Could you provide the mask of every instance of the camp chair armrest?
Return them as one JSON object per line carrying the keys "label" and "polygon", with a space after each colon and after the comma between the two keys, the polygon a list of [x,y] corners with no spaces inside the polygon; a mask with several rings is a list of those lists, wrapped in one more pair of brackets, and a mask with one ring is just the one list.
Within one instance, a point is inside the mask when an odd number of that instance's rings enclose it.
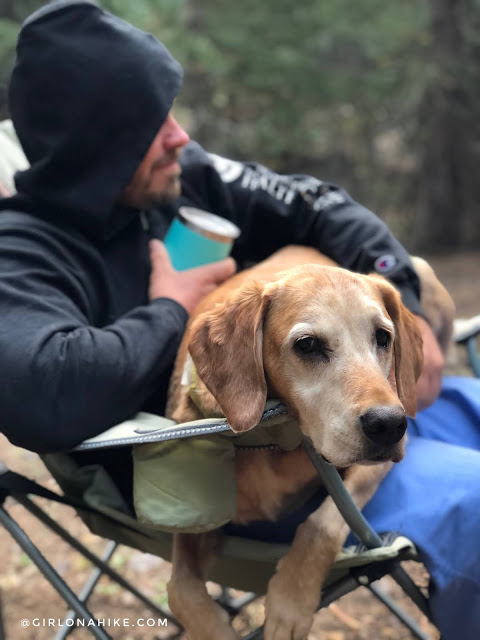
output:
{"label": "camp chair armrest", "polygon": [[457,319],[454,323],[454,333],[453,337],[455,342],[462,345],[467,349],[469,364],[474,374],[478,378],[480,378],[480,356],[477,345],[477,338],[480,333],[480,314],[469,319]]}
{"label": "camp chair armrest", "polygon": [[454,332],[453,336],[456,343],[463,343],[467,342],[471,338],[476,337],[480,332],[480,315],[478,315],[467,319],[459,319],[455,320],[454,325]]}

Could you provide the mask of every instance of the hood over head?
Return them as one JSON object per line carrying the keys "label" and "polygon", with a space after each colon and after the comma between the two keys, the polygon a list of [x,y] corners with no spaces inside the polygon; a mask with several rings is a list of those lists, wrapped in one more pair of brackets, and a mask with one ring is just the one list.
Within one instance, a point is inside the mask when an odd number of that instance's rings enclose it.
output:
{"label": "hood over head", "polygon": [[181,85],[183,69],[157,39],[105,11],[91,0],[57,0],[37,11],[25,21],[20,32],[17,47],[17,58],[10,84],[10,109],[15,128],[31,167],[17,174],[15,181],[19,194],[35,205],[34,210],[81,228],[87,233],[105,237],[114,231],[131,217],[119,208],[112,214],[117,199],[130,180],[167,116]]}

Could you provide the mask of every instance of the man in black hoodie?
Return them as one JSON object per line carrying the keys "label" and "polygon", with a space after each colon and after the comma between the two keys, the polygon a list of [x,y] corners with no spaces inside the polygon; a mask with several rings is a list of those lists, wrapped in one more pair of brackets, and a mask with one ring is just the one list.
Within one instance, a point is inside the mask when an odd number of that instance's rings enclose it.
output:
{"label": "man in black hoodie", "polygon": [[[438,392],[443,360],[419,303],[419,282],[406,252],[377,217],[351,199],[344,190],[305,175],[280,176],[257,164],[234,162],[206,152],[189,138],[172,117],[171,108],[181,83],[181,68],[158,40],[111,15],[89,0],[56,0],[31,16],[22,26],[10,90],[12,119],[31,167],[16,174],[17,195],[0,201],[0,428],[14,444],[39,452],[66,450],[143,410],[161,414],[164,410],[168,379],[188,315],[199,298],[234,271],[233,260],[181,273],[173,271],[161,241],[179,206],[192,205],[226,217],[243,231],[232,252],[238,264],[262,259],[287,243],[314,246],[348,269],[366,273],[375,270],[386,275],[399,289],[407,307],[419,316],[425,344],[425,364],[418,390],[420,407],[431,403]],[[448,628],[453,605],[471,611],[471,554],[460,567],[452,557],[448,571],[445,549],[457,547],[450,540],[452,529],[444,518],[441,535],[416,527],[418,509],[412,518],[405,516],[406,505],[416,506],[417,485],[433,487],[429,499],[439,494],[440,510],[445,493],[436,492],[437,473],[430,467],[424,481],[413,482],[424,464],[408,465],[407,460],[396,468],[372,502],[374,525],[406,529],[412,522],[411,538],[418,539],[429,569],[441,588],[436,591],[436,609]],[[128,450],[97,455],[128,499],[131,494],[131,462]],[[471,464],[457,463],[457,486],[463,486],[471,514],[480,513],[470,489],[477,458]],[[426,441],[410,445],[410,461],[423,446],[436,448]],[[389,508],[399,495],[405,508]],[[85,452],[79,462],[93,461]],[[456,456],[448,454],[450,471]],[[444,549],[438,563],[437,545]]]}
{"label": "man in black hoodie", "polygon": [[[169,113],[181,82],[181,67],[158,41],[101,10],[91,2],[57,2],[45,6],[24,23],[18,42],[18,55],[10,86],[10,105],[15,127],[31,167],[16,176],[17,196],[1,201],[0,230],[0,312],[5,320],[0,341],[3,354],[0,376],[0,418],[3,430],[14,443],[39,452],[66,449],[146,407],[161,413],[171,365],[190,310],[209,289],[235,271],[232,259],[188,274],[170,271],[170,278],[160,264],[150,272],[149,237],[142,225],[138,209],[121,195],[150,147],[155,151],[159,141],[166,149],[157,156],[176,156],[189,139]],[[158,168],[155,174],[168,177],[165,193],[176,196],[179,168],[176,162]]]}

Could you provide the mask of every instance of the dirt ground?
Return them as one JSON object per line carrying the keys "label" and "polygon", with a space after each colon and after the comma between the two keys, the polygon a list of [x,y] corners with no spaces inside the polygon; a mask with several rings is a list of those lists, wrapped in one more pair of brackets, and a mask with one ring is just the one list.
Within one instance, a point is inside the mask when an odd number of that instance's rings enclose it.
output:
{"label": "dirt ground", "polygon": [[[57,621],[65,615],[66,607],[28,558],[13,541],[4,529],[0,527],[0,591],[6,635],[9,640],[43,640],[53,638],[60,629]],[[316,615],[309,640],[409,640],[413,636],[366,589],[360,588]],[[175,630],[172,626],[165,628],[157,624],[153,627],[137,626],[153,616],[130,595],[103,577],[90,603],[94,616],[105,620],[105,630],[115,639],[130,640],[172,637]],[[75,590],[80,589],[90,572],[89,563],[34,520],[21,506],[9,499],[5,502],[7,509],[43,552],[45,556]],[[458,318],[480,314],[480,254],[468,254],[429,259],[440,278],[451,292],[456,303]],[[165,587],[170,571],[169,564],[159,558],[120,546],[113,556],[113,566],[158,603],[166,605]],[[11,469],[25,474],[54,490],[55,484],[36,455],[13,446],[0,435],[0,457]],[[91,534],[71,509],[39,499],[39,503],[58,521],[95,552],[100,553],[105,546],[105,541]],[[383,589],[394,596],[399,603],[404,604],[425,631],[429,631],[434,639],[439,638],[437,633],[399,591],[398,587],[387,577],[380,582]],[[234,624],[244,633],[262,622],[263,608],[260,601],[249,606],[247,612]],[[413,563],[408,563],[417,581],[423,585],[428,584],[428,577],[422,567]],[[450,368],[455,371],[463,366],[454,351],[450,361]],[[76,630],[72,637],[80,639],[90,637],[85,630]],[[48,619],[53,619],[55,626],[48,626]],[[121,626],[116,626],[116,619],[121,620]]]}

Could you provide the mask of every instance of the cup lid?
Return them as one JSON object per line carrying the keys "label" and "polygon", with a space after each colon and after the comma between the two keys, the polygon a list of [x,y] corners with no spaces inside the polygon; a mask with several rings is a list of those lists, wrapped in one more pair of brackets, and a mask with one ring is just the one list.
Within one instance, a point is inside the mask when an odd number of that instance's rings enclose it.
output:
{"label": "cup lid", "polygon": [[178,217],[183,224],[200,234],[217,241],[226,243],[234,240],[240,236],[241,230],[234,224],[228,220],[216,215],[194,207],[183,206],[179,208]]}

